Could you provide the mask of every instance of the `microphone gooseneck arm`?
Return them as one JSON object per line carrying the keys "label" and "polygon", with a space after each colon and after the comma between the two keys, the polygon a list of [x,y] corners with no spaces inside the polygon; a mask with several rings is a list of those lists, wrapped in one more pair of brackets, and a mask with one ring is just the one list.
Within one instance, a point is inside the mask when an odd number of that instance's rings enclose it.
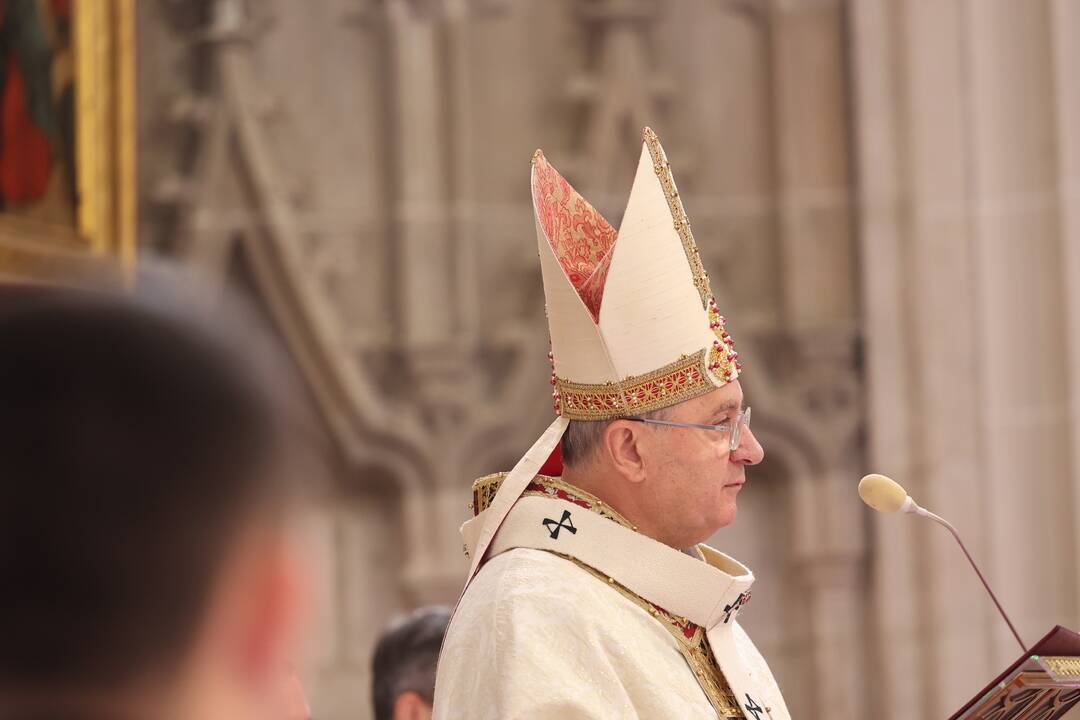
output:
{"label": "microphone gooseneck arm", "polygon": [[906,512],[911,512],[933,520],[949,530],[960,546],[970,564],[976,573],[1021,648],[1022,652],[1027,653],[1027,648],[1013,624],[963,542],[958,532],[949,522],[937,515],[917,505],[909,496],[907,501],[902,509]]}

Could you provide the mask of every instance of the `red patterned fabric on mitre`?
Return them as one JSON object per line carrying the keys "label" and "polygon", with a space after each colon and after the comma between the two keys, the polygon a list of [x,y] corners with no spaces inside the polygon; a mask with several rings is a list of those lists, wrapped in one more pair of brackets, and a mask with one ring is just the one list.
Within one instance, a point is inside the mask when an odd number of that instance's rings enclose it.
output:
{"label": "red patterned fabric on mitre", "polygon": [[534,158],[535,178],[532,190],[537,217],[555,255],[571,283],[592,315],[594,322],[598,321],[604,286],[617,234],[616,230],[548,163],[539,150]]}

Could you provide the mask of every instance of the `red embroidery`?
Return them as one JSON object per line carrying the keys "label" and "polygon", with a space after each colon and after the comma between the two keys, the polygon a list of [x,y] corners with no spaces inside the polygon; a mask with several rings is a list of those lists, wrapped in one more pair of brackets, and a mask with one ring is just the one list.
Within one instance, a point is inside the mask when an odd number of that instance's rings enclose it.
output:
{"label": "red embroidery", "polygon": [[592,504],[585,500],[576,496],[572,495],[561,489],[550,487],[541,482],[535,480],[529,484],[524,492],[538,492],[543,493],[561,500],[567,501],[586,509],[593,509]]}
{"label": "red embroidery", "polygon": [[533,195],[537,218],[564,272],[590,312],[595,322],[598,322],[604,287],[617,232],[547,161],[539,150],[534,158]]}
{"label": "red embroidery", "polygon": [[593,414],[616,413],[628,409],[651,408],[655,402],[671,400],[668,404],[673,404],[705,381],[695,360],[691,359],[689,367],[678,367],[670,372],[624,389],[624,403],[620,403],[618,389],[602,391],[584,391],[571,387],[561,388],[560,397],[564,409],[577,414]]}

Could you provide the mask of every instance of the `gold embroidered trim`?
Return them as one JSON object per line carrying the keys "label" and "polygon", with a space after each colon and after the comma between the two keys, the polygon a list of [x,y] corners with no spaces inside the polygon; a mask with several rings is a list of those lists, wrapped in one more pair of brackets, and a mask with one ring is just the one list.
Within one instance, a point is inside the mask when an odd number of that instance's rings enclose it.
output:
{"label": "gold embroidered trim", "polygon": [[708,276],[701,261],[699,252],[691,232],[689,221],[673,178],[668,160],[657,135],[651,128],[647,127],[643,131],[643,138],[649,150],[655,171],[664,192],[672,216],[674,227],[681,239],[693,277],[694,284],[700,295],[703,309],[708,307],[712,295]]}
{"label": "gold embroidered trim", "polygon": [[1044,656],[1039,659],[1044,664],[1052,675],[1057,679],[1080,679],[1080,657],[1062,656]]}
{"label": "gold embroidered trim", "polygon": [[[521,497],[545,497],[567,500],[598,513],[602,516],[632,530],[637,529],[619,513],[594,495],[566,483],[559,478],[538,474],[522,493]],[[499,472],[479,478],[473,482],[473,504],[471,508],[475,516],[489,507],[507,473]]]}
{"label": "gold embroidered trim", "polygon": [[598,421],[651,412],[697,397],[716,388],[717,384],[710,379],[706,365],[706,356],[711,356],[712,348],[679,359],[655,371],[628,378],[619,383],[588,384],[574,382],[564,378],[555,378],[556,389],[561,405],[561,414],[573,420]]}
{"label": "gold embroidered trim", "polygon": [[649,149],[654,168],[668,204],[674,227],[679,236],[691,270],[694,284],[700,296],[703,308],[707,310],[710,325],[718,339],[709,350],[705,367],[716,385],[722,385],[737,378],[742,365],[737,362],[738,353],[734,351],[734,341],[725,330],[725,319],[719,312],[712,293],[708,276],[700,257],[700,253],[692,234],[689,221],[673,178],[669,162],[657,136],[651,128],[646,127],[643,131],[643,139]]}
{"label": "gold embroidered trim", "polygon": [[[703,628],[694,625],[687,620],[671,614],[634,593],[626,587],[573,557],[559,553],[554,553],[574,563],[614,589],[658,620],[676,640],[680,650],[710,702],[721,718],[743,720],[744,716],[735,695],[723,675],[707,641]],[[695,627],[694,635],[688,639],[683,631],[683,627]]]}
{"label": "gold embroidered trim", "polygon": [[474,516],[478,515],[489,507],[495,496],[502,481],[508,473],[504,472],[500,472],[478,478],[472,484],[473,501],[468,505]]}
{"label": "gold embroidered trim", "polygon": [[[721,718],[743,720],[744,716],[736,698],[713,655],[703,628],[682,617],[676,616],[642,598],[618,582],[571,556],[551,551],[557,555],[572,562],[614,589],[658,620],[674,637],[680,650],[710,702]],[[555,477],[537,475],[521,497],[536,496],[563,499],[579,505],[632,530],[637,530],[624,517],[597,497]],[[478,478],[473,484],[473,512],[477,515],[488,507],[507,473],[501,472]],[[686,631],[693,629],[689,638]]]}

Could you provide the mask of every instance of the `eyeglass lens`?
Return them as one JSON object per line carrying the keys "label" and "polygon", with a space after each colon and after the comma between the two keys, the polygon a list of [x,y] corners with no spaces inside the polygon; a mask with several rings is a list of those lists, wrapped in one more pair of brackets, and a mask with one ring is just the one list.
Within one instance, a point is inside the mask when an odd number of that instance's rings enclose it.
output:
{"label": "eyeglass lens", "polygon": [[751,416],[751,408],[747,407],[745,410],[735,422],[732,431],[729,445],[729,449],[733,451],[739,446],[741,431],[743,425],[749,427]]}

